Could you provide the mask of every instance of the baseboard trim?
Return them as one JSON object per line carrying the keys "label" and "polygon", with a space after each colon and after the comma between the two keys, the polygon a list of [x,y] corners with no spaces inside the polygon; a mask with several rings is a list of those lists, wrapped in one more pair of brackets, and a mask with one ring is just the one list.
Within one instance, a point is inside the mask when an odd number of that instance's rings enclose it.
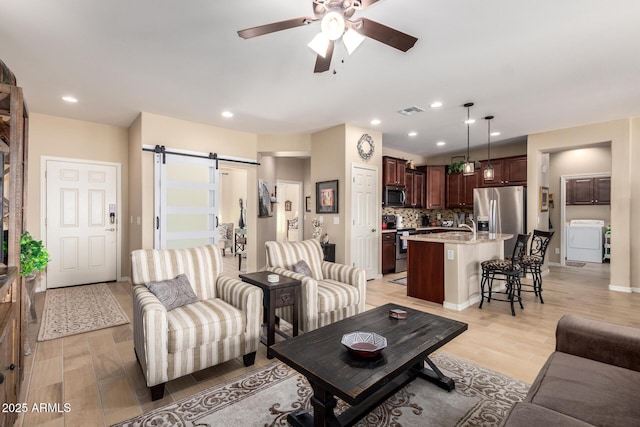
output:
{"label": "baseboard trim", "polygon": [[612,291],[625,293],[640,292],[640,288],[635,288],[624,286],[609,284],[608,288]]}
{"label": "baseboard trim", "polygon": [[443,302],[443,307],[446,309],[457,311],[462,311],[467,308],[480,302],[481,297],[479,296],[481,295],[477,295],[460,304],[451,303],[446,301]]}

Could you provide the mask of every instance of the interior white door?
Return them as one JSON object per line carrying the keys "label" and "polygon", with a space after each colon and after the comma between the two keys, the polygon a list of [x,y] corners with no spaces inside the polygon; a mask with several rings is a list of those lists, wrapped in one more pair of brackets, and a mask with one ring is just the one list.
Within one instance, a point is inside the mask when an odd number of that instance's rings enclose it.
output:
{"label": "interior white door", "polygon": [[378,213],[378,188],[377,169],[353,165],[352,170],[352,229],[351,258],[354,266],[365,269],[367,280],[375,278],[379,270],[378,243],[380,233],[379,229],[380,219]]}
{"label": "interior white door", "polygon": [[117,277],[117,169],[115,165],[96,164],[79,162],[46,160],[46,241],[51,260],[48,265],[46,279],[48,288],[54,288],[82,284],[115,281]]}

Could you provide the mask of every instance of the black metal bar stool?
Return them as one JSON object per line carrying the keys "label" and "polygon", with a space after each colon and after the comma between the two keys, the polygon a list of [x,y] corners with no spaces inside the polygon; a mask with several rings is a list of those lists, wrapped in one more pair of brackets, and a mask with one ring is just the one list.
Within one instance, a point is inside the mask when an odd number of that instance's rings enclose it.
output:
{"label": "black metal bar stool", "polygon": [[[495,259],[482,262],[481,299],[479,307],[481,310],[485,297],[489,303],[493,299],[497,301],[503,301],[510,302],[512,316],[515,316],[514,303],[517,300],[522,310],[524,308],[522,303],[521,294],[521,286],[520,275],[522,271],[522,267],[520,263],[525,253],[530,234],[519,234],[512,255],[510,259]],[[493,291],[493,280],[504,281],[506,286],[505,291]],[[495,298],[493,294],[501,294],[507,298]]]}
{"label": "black metal bar stool", "polygon": [[531,242],[529,254],[524,256],[521,261],[522,268],[525,275],[527,271],[531,272],[533,284],[522,283],[522,286],[532,287],[534,289],[522,289],[523,292],[534,292],[535,295],[539,297],[541,303],[544,304],[544,301],[542,297],[542,281],[541,268],[544,262],[547,249],[554,232],[543,231],[539,230],[534,230]]}

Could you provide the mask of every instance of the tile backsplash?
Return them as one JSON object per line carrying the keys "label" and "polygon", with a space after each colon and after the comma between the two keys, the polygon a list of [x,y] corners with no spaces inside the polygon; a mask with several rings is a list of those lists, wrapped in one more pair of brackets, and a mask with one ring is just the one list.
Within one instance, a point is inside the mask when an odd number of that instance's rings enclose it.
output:
{"label": "tile backsplash", "polygon": [[[454,225],[456,225],[456,219],[462,218],[462,214],[464,214],[465,223],[471,225],[467,218],[474,213],[472,209],[424,209],[408,208],[391,207],[382,209],[382,215],[399,215],[403,217],[403,226],[408,228],[411,227],[415,228],[419,227],[423,227],[422,218],[425,215],[430,215],[431,222],[435,221],[437,226],[442,225],[442,221],[454,221]],[[441,218],[437,220],[437,214],[441,214]]]}

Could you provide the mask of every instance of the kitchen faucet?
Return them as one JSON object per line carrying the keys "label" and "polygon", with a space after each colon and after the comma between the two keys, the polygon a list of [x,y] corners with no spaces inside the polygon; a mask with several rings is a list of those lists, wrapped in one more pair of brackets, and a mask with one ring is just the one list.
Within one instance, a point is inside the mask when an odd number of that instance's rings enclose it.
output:
{"label": "kitchen faucet", "polygon": [[466,224],[460,224],[459,227],[466,228],[468,228],[473,233],[472,240],[476,240],[477,235],[476,224],[474,220],[472,219],[469,220],[473,223],[473,227],[470,226]]}

